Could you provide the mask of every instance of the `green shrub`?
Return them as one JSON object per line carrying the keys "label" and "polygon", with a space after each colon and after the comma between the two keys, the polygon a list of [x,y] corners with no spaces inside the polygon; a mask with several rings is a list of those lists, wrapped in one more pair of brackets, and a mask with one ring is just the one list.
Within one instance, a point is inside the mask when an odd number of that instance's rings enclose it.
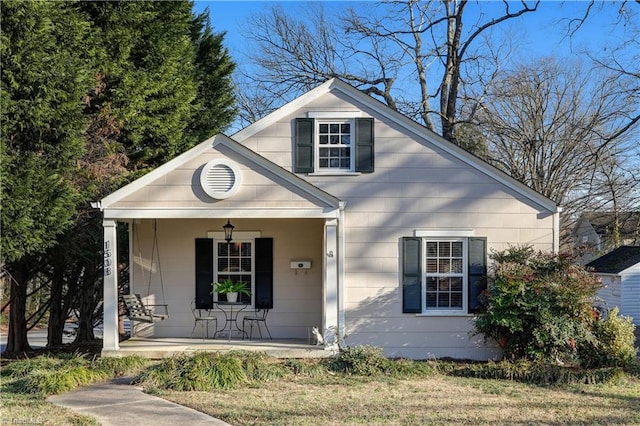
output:
{"label": "green shrub", "polygon": [[237,356],[241,360],[242,366],[248,379],[258,382],[263,382],[284,377],[287,373],[287,369],[279,363],[274,362],[270,362],[266,354],[259,352],[233,352],[229,355]]}
{"label": "green shrub", "polygon": [[447,374],[460,377],[516,381],[541,385],[588,384],[611,383],[619,382],[624,376],[623,370],[617,367],[596,369],[587,369],[563,366],[541,362],[533,362],[525,360],[521,360],[514,362],[507,361],[456,365],[451,367]]}
{"label": "green shrub", "polygon": [[593,275],[567,257],[535,252],[529,247],[512,247],[504,251],[492,254],[495,265],[494,277],[485,296],[484,310],[476,317],[475,327],[476,333],[495,340],[502,348],[507,359],[523,359],[576,364],[580,362],[577,349],[581,345],[596,339],[593,330],[594,319],[592,305],[596,293],[600,285]]}
{"label": "green shrub", "polygon": [[611,367],[622,367],[626,369],[632,369],[636,363],[636,348],[634,347],[635,339],[635,327],[630,317],[620,317],[618,308],[613,308],[605,318],[594,322],[594,328],[595,340],[586,342],[579,347],[580,353],[586,367],[594,368]]}
{"label": "green shrub", "polygon": [[146,387],[161,389],[181,391],[210,391],[216,389],[232,389],[248,381],[241,359],[235,354],[206,353],[201,352],[191,356],[183,355],[163,360],[160,364],[150,367],[136,377],[135,382],[141,383]]}
{"label": "green shrub", "polygon": [[29,393],[49,395],[67,392],[75,389],[78,387],[104,380],[110,377],[106,372],[101,370],[88,368],[87,366],[71,365],[58,370],[37,370],[32,372],[24,381],[25,391]]}
{"label": "green shrub", "polygon": [[332,371],[361,376],[374,376],[391,371],[391,361],[382,355],[382,349],[366,345],[360,346],[348,347],[344,349],[334,358],[329,361],[329,367]]}

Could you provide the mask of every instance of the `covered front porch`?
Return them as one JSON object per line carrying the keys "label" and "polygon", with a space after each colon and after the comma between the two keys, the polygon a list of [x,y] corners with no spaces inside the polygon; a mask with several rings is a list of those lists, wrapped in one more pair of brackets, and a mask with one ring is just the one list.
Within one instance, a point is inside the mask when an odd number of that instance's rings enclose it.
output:
{"label": "covered front porch", "polygon": [[[119,338],[119,300],[122,290],[118,284],[118,224],[127,224],[129,240],[129,294],[139,294],[145,305],[167,304],[169,316],[161,320],[133,328],[132,337],[181,339],[204,336],[192,335],[194,323],[193,307],[213,309],[220,329],[228,318],[220,309],[220,294],[211,294],[213,282],[229,280],[246,282],[252,294],[243,298],[245,309],[238,319],[256,308],[268,308],[268,325],[274,339],[292,339],[307,340],[310,329],[316,326],[324,335],[343,331],[344,203],[338,199],[223,135],[217,135],[108,196],[95,205],[103,212],[104,248],[104,354],[110,354],[121,349]],[[230,222],[234,227],[232,236],[225,235],[224,226]],[[183,348],[192,347],[192,341],[187,341]]]}
{"label": "covered front porch", "polygon": [[117,350],[103,349],[102,356],[119,357],[134,355],[150,359],[160,359],[178,355],[200,352],[222,352],[243,351],[260,352],[275,358],[323,358],[335,355],[335,350],[311,344],[311,340],[307,339],[244,340],[210,339],[176,337],[170,338],[160,338],[134,337],[122,342]]}

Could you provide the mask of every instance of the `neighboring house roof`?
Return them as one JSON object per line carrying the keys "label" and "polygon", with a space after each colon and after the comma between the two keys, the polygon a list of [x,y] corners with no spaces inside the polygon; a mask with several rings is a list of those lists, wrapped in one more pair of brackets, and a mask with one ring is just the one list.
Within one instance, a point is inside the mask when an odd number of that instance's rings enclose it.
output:
{"label": "neighboring house roof", "polygon": [[[582,215],[578,223],[587,221],[593,228],[596,233],[602,235],[607,234],[611,232],[613,223],[615,219],[615,214],[612,212],[590,212]],[[632,236],[640,232],[640,212],[632,212],[627,211],[618,213],[620,224],[620,232],[622,236]]]}
{"label": "neighboring house roof", "polygon": [[640,263],[640,246],[622,246],[586,264],[585,267],[593,269],[595,272],[613,274],[617,274],[639,263]]}
{"label": "neighboring house roof", "polygon": [[283,119],[326,93],[336,91],[347,97],[357,106],[361,105],[374,111],[417,137],[417,140],[426,140],[433,145],[510,188],[524,197],[547,210],[553,212],[560,211],[557,203],[534,190],[476,156],[445,139],[427,128],[341,80],[333,78],[313,89],[245,128],[232,135],[233,139],[241,143],[252,136]]}

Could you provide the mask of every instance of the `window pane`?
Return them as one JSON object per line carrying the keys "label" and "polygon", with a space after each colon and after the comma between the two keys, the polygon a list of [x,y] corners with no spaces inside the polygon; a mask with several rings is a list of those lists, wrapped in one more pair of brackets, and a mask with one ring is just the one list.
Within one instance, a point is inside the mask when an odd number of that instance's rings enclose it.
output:
{"label": "window pane", "polygon": [[338,148],[331,148],[329,149],[330,155],[330,157],[338,157],[340,152],[340,149]]}
{"label": "window pane", "polygon": [[438,307],[450,307],[449,302],[449,294],[445,293],[441,293],[439,294],[438,295]]}
{"label": "window pane", "polygon": [[251,270],[251,258],[243,258],[241,261],[241,271],[246,272],[250,272]]}
{"label": "window pane", "polygon": [[350,143],[350,135],[342,135],[341,138],[341,143],[345,145],[349,145]]}
{"label": "window pane", "polygon": [[437,297],[435,293],[427,293],[426,298],[426,303],[427,307],[437,307],[437,301],[436,297]]}
{"label": "window pane", "polygon": [[436,273],[438,272],[437,267],[437,259],[427,259],[427,272],[430,273]]}
{"label": "window pane", "polygon": [[328,159],[326,158],[321,158],[319,161],[319,166],[324,168],[328,167]]}
{"label": "window pane", "polygon": [[451,303],[450,307],[461,308],[462,306],[462,295],[461,293],[451,294]]}
{"label": "window pane", "polygon": [[427,291],[436,291],[437,289],[437,284],[438,282],[436,278],[432,277],[428,277],[427,280]]}
{"label": "window pane", "polygon": [[435,242],[427,242],[427,256],[430,257],[436,257],[437,255],[437,243]]}
{"label": "window pane", "polygon": [[343,168],[350,168],[350,159],[348,158],[341,158],[340,163],[340,167]]}
{"label": "window pane", "polygon": [[228,258],[219,256],[218,259],[218,270],[221,271],[227,270],[229,265],[228,260]]}
{"label": "window pane", "polygon": [[451,277],[450,280],[451,286],[451,290],[457,292],[462,292],[463,288],[463,281],[462,277]]}
{"label": "window pane", "polygon": [[235,272],[239,272],[240,270],[240,259],[236,258],[232,258],[230,259],[229,260],[229,268],[222,271]]}
{"label": "window pane", "polygon": [[219,242],[218,245],[218,252],[219,256],[228,256],[228,245],[225,241],[224,243]]}
{"label": "window pane", "polygon": [[439,245],[439,256],[442,257],[450,257],[450,242],[440,242]]}
{"label": "window pane", "polygon": [[441,278],[438,283],[438,290],[442,292],[446,292],[450,290],[450,283],[449,278]]}
{"label": "window pane", "polygon": [[439,261],[438,272],[441,273],[447,273],[451,272],[450,267],[450,260],[448,259],[442,259],[440,260]]}
{"label": "window pane", "polygon": [[339,124],[331,124],[329,125],[330,129],[330,133],[334,134],[335,133],[339,133],[339,128],[340,128]]}
{"label": "window pane", "polygon": [[350,133],[350,124],[348,123],[341,125],[341,133]]}
{"label": "window pane", "polygon": [[338,144],[340,139],[339,135],[330,135],[330,143],[333,144]]}
{"label": "window pane", "polygon": [[325,158],[329,156],[329,148],[321,148],[319,151],[320,156]]}
{"label": "window pane", "polygon": [[463,243],[461,242],[453,242],[452,245],[452,257],[458,257],[462,258],[463,256]]}
{"label": "window pane", "polygon": [[251,243],[245,242],[243,243],[242,244],[242,256],[251,256]]}
{"label": "window pane", "polygon": [[327,144],[328,142],[328,135],[320,135],[319,138],[319,143],[322,144]]}
{"label": "window pane", "polygon": [[328,124],[320,124],[319,127],[319,132],[322,133],[328,133]]}
{"label": "window pane", "polygon": [[462,259],[453,259],[451,262],[451,272],[454,273],[462,273],[463,271],[463,266]]}
{"label": "window pane", "polygon": [[332,158],[331,160],[330,158],[330,167],[333,168],[338,168],[340,164],[339,159],[335,158],[336,159]]}

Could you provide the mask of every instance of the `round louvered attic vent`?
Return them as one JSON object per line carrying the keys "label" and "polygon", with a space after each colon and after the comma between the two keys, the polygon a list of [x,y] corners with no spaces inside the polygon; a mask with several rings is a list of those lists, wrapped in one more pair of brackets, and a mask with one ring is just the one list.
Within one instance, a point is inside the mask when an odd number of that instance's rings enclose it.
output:
{"label": "round louvered attic vent", "polygon": [[211,161],[205,165],[201,173],[200,182],[203,189],[210,197],[217,199],[225,199],[235,194],[239,188],[241,178],[240,171],[236,163],[226,159],[217,159]]}

